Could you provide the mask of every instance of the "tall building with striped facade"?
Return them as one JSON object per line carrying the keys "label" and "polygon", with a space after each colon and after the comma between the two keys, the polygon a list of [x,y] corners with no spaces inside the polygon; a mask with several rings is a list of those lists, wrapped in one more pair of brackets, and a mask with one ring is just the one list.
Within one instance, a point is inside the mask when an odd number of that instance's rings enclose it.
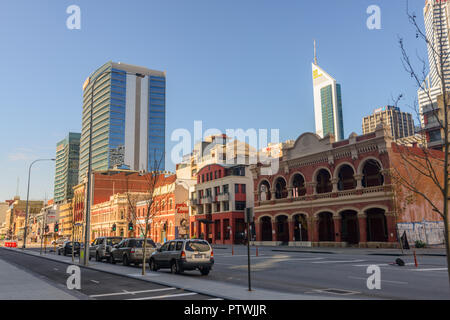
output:
{"label": "tall building with striped facade", "polygon": [[[79,182],[84,178],[88,169],[92,90],[94,99],[92,135],[92,170],[97,171],[125,167],[138,171],[164,170],[165,156],[165,106],[166,76],[164,72],[122,63],[108,62],[91,74],[83,86],[83,109],[80,153]],[[155,162],[159,163],[156,169]]]}
{"label": "tall building with striped facade", "polygon": [[314,104],[315,122],[316,134],[323,138],[328,134],[334,135],[336,141],[343,140],[344,136],[341,87],[335,79],[318,66],[316,55],[312,64],[313,89],[314,97]]}
{"label": "tall building with striped facade", "polygon": [[66,138],[57,143],[56,150],[55,178],[54,189],[54,199],[55,203],[60,203],[73,197],[73,187],[78,184],[79,155],[80,147],[80,133],[76,133],[70,132]]}
{"label": "tall building with striped facade", "polygon": [[390,131],[390,133],[393,139],[396,140],[407,137],[413,136],[415,132],[414,122],[411,114],[406,112],[402,112],[399,107],[391,106],[385,106],[374,110],[372,115],[369,115],[363,118],[362,124],[363,134],[367,134],[376,131],[377,126],[382,123],[386,124]]}
{"label": "tall building with striped facade", "polygon": [[450,52],[449,23],[450,13],[450,1],[446,0],[426,0],[423,12],[425,25],[425,32],[427,39],[427,45],[429,65],[429,73],[421,88],[418,91],[418,97],[421,125],[427,140],[427,146],[431,148],[442,149],[443,139],[439,122],[440,120],[437,103],[439,95],[442,95],[442,79],[446,89],[450,90],[450,59],[448,59]]}

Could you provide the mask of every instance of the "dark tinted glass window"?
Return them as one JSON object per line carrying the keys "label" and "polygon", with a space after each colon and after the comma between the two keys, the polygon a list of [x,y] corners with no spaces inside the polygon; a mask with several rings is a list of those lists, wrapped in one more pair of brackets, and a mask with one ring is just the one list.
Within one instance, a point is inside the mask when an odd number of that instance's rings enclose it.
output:
{"label": "dark tinted glass window", "polygon": [[169,243],[165,243],[160,249],[162,251],[167,251],[168,249]]}
{"label": "dark tinted glass window", "polygon": [[[151,239],[147,239],[147,247],[150,248],[154,248],[156,247],[155,243]],[[137,240],[136,243],[136,247],[138,248],[142,248],[144,243],[144,240]]]}
{"label": "dark tinted glass window", "polygon": [[123,240],[120,238],[110,238],[108,239],[107,240],[107,245],[115,245],[121,242]]}
{"label": "dark tinted glass window", "polygon": [[173,251],[175,248],[175,246],[176,242],[170,242],[169,249],[169,251]]}
{"label": "dark tinted glass window", "polygon": [[182,241],[178,241],[176,244],[176,251],[182,250],[183,244],[183,242]]}
{"label": "dark tinted glass window", "polygon": [[205,252],[210,250],[210,247],[208,243],[204,241],[188,241],[186,244],[186,250],[189,251],[194,251]]}

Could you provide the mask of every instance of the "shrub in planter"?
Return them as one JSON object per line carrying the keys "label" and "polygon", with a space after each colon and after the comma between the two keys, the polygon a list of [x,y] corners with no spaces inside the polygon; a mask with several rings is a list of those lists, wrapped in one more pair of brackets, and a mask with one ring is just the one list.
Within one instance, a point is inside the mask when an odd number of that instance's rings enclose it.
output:
{"label": "shrub in planter", "polygon": [[415,247],[418,248],[424,248],[426,247],[426,243],[420,240],[416,240],[415,243]]}

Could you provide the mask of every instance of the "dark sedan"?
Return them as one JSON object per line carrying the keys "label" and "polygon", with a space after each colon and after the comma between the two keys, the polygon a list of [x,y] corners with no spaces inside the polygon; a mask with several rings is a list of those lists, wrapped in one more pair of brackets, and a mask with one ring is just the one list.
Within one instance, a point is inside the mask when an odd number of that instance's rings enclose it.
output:
{"label": "dark sedan", "polygon": [[78,242],[74,242],[74,246],[73,246],[71,241],[67,241],[63,243],[61,247],[58,248],[58,255],[62,255],[66,256],[68,255],[72,255],[72,247],[74,247],[74,255],[79,255],[80,253],[80,243]]}

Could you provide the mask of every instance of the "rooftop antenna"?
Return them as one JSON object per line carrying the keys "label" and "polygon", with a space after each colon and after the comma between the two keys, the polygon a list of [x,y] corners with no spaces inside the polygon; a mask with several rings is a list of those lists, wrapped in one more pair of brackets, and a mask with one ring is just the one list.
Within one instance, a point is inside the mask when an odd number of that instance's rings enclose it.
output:
{"label": "rooftop antenna", "polygon": [[317,65],[317,56],[316,45],[316,41],[314,38],[314,64]]}

